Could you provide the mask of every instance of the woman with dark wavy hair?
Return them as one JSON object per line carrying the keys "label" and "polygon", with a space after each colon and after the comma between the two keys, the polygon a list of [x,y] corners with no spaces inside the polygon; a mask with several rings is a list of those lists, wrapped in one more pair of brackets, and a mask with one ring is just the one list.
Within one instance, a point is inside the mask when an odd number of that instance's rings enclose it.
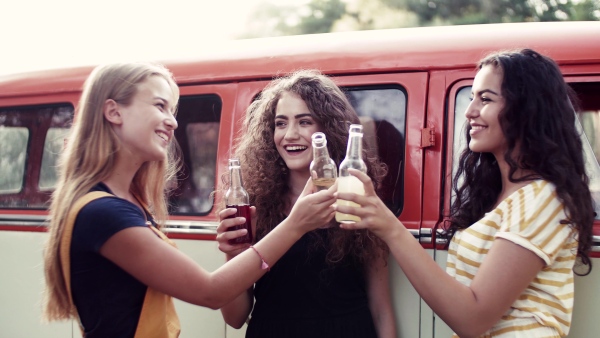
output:
{"label": "woman with dark wavy hair", "polygon": [[[301,337],[361,337],[395,337],[395,324],[390,298],[388,269],[386,263],[388,251],[384,243],[366,230],[351,233],[344,231],[333,220],[302,237],[269,272],[244,294],[233,302],[221,309],[226,322],[233,327],[240,329],[252,311],[245,337],[276,338]],[[345,156],[349,125],[361,122],[344,94],[331,79],[315,71],[300,71],[272,81],[248,109],[242,135],[238,139],[234,156],[240,159],[245,187],[250,196],[250,203],[256,214],[251,218],[256,228],[256,240],[260,240],[278,226],[289,214],[305,184],[310,180],[309,166],[313,155],[311,140],[312,134],[319,131],[326,134],[329,153],[338,166]],[[246,230],[226,231],[229,227],[243,223],[238,219],[226,219],[235,209],[225,209],[219,214],[222,221],[217,230],[219,246],[229,259],[248,248],[249,244],[229,244],[228,240],[245,234]],[[385,174],[383,165],[376,159],[367,157],[366,148],[364,158],[373,181],[378,183]]]}
{"label": "woman with dark wavy hair", "polygon": [[576,116],[569,98],[569,89],[554,61],[528,48],[520,51],[495,53],[481,60],[472,88],[472,101],[466,111],[468,148],[461,154],[458,173],[454,180],[455,199],[451,209],[451,224],[448,230],[450,239],[446,273],[431,259],[392,213],[388,211],[374,193],[368,176],[354,172],[366,185],[365,197],[339,193],[337,197],[357,202],[363,208],[337,207],[338,211],[361,216],[362,222],[342,226],[347,229],[370,229],[387,243],[396,260],[424,300],[461,337],[562,337],[568,334],[571,322],[574,292],[573,269],[577,258],[591,269],[589,255],[594,211],[585,171],[582,144],[576,128]]}

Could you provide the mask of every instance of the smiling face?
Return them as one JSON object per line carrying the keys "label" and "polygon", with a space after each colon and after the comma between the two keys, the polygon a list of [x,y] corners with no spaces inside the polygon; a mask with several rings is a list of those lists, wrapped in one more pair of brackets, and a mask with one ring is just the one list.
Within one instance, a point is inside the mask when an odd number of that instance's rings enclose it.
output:
{"label": "smiling face", "polygon": [[118,104],[118,110],[122,119],[120,124],[116,126],[115,131],[119,136],[124,150],[127,150],[127,156],[131,156],[132,160],[142,163],[148,161],[157,161],[165,159],[168,147],[174,135],[174,131],[178,126],[173,114],[174,95],[168,82],[160,76],[151,76],[137,86],[137,91],[128,105]]}
{"label": "smiling face", "polygon": [[505,100],[502,95],[501,89],[503,77],[502,70],[492,65],[486,65],[480,69],[475,78],[472,88],[472,100],[467,109],[465,115],[470,125],[470,135],[471,139],[469,145],[470,150],[474,152],[486,152],[494,154],[497,159],[501,159],[507,147],[506,140],[499,121],[499,115],[505,105]]}
{"label": "smiling face", "polygon": [[288,92],[284,92],[281,96],[277,104],[275,114],[275,119],[274,142],[279,153],[291,173],[295,172],[308,175],[308,169],[313,157],[313,153],[311,139],[312,134],[320,130],[305,102],[296,94]]}

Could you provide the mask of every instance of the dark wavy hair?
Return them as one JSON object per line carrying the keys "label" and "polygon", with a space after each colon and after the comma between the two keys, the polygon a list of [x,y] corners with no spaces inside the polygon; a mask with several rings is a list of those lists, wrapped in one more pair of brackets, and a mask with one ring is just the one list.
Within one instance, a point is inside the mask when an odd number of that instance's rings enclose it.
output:
{"label": "dark wavy hair", "polygon": [[[585,172],[584,157],[581,139],[575,125],[576,114],[570,98],[575,96],[564,80],[558,66],[553,60],[530,49],[524,49],[519,51],[497,52],[486,57],[478,64],[478,69],[490,65],[502,70],[503,77],[501,91],[506,103],[498,117],[508,147],[503,157],[510,166],[509,178],[512,183],[541,178],[554,184],[559,198],[564,205],[567,219],[560,222],[570,224],[578,233],[578,243],[577,254],[582,264],[588,266],[587,275],[591,270],[591,261],[588,254],[591,247],[594,212],[589,186],[589,179]],[[457,230],[467,228],[480,219],[493,208],[502,189],[500,170],[492,153],[475,153],[467,147],[460,156],[457,174],[453,181],[453,189],[456,195],[450,211],[451,221],[446,233],[449,240]],[[534,173],[521,177],[514,177],[519,169]],[[467,145],[470,141],[469,124],[466,128]]]}
{"label": "dark wavy hair", "polygon": [[[327,145],[330,156],[338,166],[345,157],[349,125],[361,122],[342,90],[328,77],[315,70],[302,70],[276,79],[267,86],[247,110],[240,136],[236,138],[236,148],[234,156],[240,158],[244,185],[250,196],[250,203],[257,207],[255,241],[260,240],[285,218],[284,211],[289,202],[286,196],[289,191],[288,182],[289,170],[277,151],[274,139],[276,105],[284,92],[295,93],[305,102],[313,118],[327,136]],[[327,243],[322,243],[327,249],[327,261],[333,264],[340,261],[349,255],[354,258],[364,266],[367,262],[380,256],[385,260],[388,252],[387,246],[371,232],[364,230],[349,232],[335,226],[328,229],[329,233]],[[367,172],[377,188],[385,175],[386,167],[376,158],[368,157],[368,145],[363,140],[363,158],[368,168]]]}

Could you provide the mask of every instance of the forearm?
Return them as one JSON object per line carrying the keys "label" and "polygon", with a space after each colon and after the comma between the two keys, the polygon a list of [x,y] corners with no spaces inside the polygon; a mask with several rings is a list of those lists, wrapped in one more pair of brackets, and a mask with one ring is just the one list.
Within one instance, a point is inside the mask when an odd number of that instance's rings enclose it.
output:
{"label": "forearm", "polygon": [[426,303],[456,332],[462,332],[473,329],[473,323],[482,322],[485,314],[473,292],[470,288],[454,279],[441,268],[436,263],[405,228],[402,227],[392,235],[384,239],[388,245],[393,256],[413,286]]}
{"label": "forearm", "polygon": [[391,301],[390,283],[389,274],[389,265],[386,264],[388,256],[386,254],[385,257],[376,257],[368,266],[367,273],[369,306],[375,327],[379,338],[396,338],[396,326],[394,313]]}
{"label": "forearm", "polygon": [[246,321],[252,310],[253,304],[253,288],[251,288],[236,298],[231,302],[221,308],[221,312],[226,323],[232,327],[236,329],[240,329]]}
{"label": "forearm", "polygon": [[283,254],[304,234],[295,227],[287,225],[287,221],[284,221],[274,229],[260,241],[254,245],[255,248],[258,253],[253,250],[246,250],[233,258],[211,274],[213,282],[209,284],[214,289],[209,294],[213,294],[209,307],[214,308],[220,308],[233,300],[233,299],[253,286],[254,282],[268,271],[261,268],[262,262],[261,258],[258,254],[262,255],[265,261],[269,266],[273,266],[283,255]]}

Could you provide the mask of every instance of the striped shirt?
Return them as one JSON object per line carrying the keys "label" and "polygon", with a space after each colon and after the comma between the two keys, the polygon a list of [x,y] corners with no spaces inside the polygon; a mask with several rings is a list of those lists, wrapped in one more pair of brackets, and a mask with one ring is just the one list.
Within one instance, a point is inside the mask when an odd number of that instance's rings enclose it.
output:
{"label": "striped shirt", "polygon": [[449,247],[447,266],[447,272],[457,280],[466,285],[470,285],[480,266],[496,238],[501,238],[512,242],[531,251],[545,262],[545,266],[494,326],[481,337],[562,337],[568,334],[571,322],[574,294],[574,278],[572,269],[575,261],[578,243],[576,231],[568,224],[560,224],[566,217],[563,205],[556,195],[555,186],[547,181],[537,180],[523,187],[501,202],[496,209],[488,213],[480,220],[468,228],[457,232],[454,236]]}

